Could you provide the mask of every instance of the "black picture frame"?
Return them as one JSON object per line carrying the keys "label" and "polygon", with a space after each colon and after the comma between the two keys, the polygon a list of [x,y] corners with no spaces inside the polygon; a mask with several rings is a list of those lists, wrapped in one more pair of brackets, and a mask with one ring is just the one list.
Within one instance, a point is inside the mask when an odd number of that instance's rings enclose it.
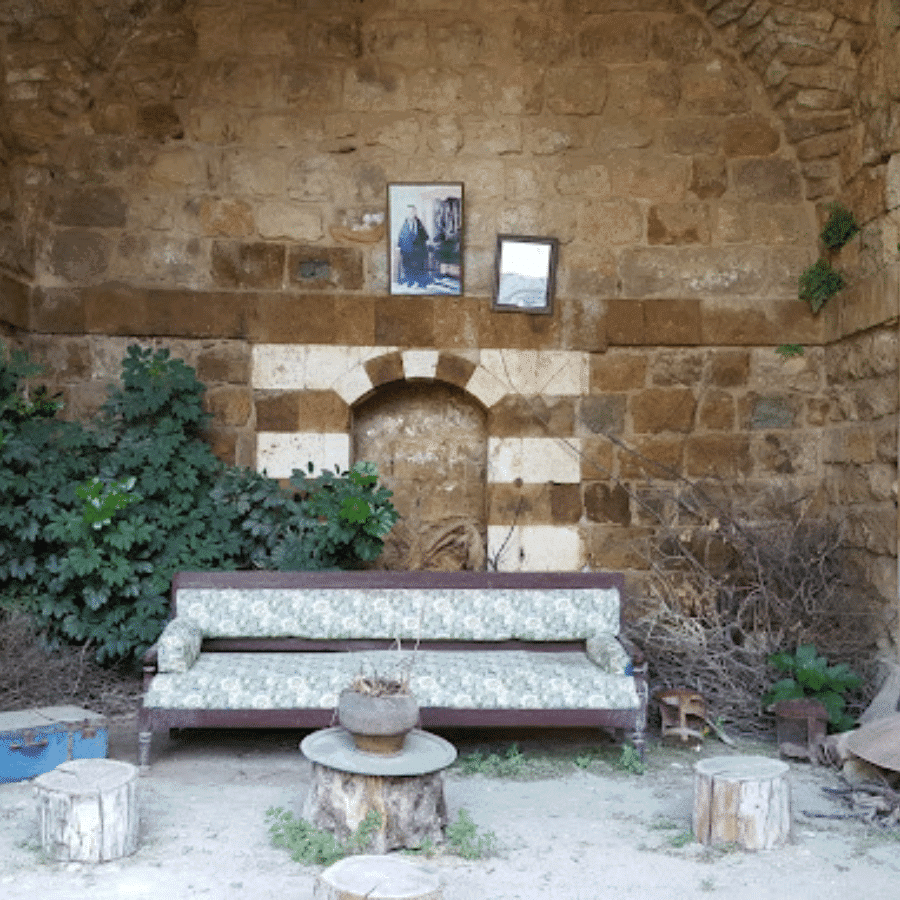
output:
{"label": "black picture frame", "polygon": [[558,256],[558,239],[551,237],[527,236],[500,234],[497,239],[492,309],[498,311],[526,312],[536,314],[552,314],[555,291],[555,281]]}

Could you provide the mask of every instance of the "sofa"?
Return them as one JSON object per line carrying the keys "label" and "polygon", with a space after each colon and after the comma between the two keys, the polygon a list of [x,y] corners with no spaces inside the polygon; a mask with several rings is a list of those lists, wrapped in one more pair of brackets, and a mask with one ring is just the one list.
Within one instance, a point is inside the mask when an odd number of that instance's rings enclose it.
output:
{"label": "sofa", "polygon": [[646,665],[634,653],[631,659],[618,639],[623,579],[619,573],[393,572],[378,571],[304,572],[179,572],[173,579],[170,622],[144,657],[144,693],[139,715],[139,764],[147,770],[153,731],[176,728],[323,728],[334,724],[338,694],[357,674],[390,676],[405,673],[421,708],[421,727],[593,727],[624,730],[642,752],[647,708]]}

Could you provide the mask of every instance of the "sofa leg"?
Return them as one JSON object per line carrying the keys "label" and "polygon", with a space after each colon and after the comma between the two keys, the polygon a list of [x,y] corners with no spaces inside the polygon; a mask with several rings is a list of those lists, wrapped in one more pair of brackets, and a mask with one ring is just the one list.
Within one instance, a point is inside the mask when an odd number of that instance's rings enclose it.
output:
{"label": "sofa leg", "polygon": [[150,768],[150,755],[152,736],[152,731],[140,731],[138,737],[138,757],[139,771],[140,775],[145,775],[149,774]]}

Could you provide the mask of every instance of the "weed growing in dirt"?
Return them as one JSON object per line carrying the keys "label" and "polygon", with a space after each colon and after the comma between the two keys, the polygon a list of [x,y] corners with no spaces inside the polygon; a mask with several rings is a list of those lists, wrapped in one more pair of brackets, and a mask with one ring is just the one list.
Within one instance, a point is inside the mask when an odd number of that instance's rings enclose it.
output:
{"label": "weed growing in dirt", "polygon": [[493,855],[497,852],[496,837],[492,830],[479,834],[478,827],[466,809],[461,808],[456,821],[447,825],[446,830],[447,841],[451,849],[462,858],[469,860],[482,859]]}
{"label": "weed growing in dirt", "polygon": [[514,743],[507,750],[505,754],[491,753],[486,755],[478,750],[459,758],[458,767],[463,774],[471,775],[480,774],[492,777],[523,778],[529,769],[529,762],[519,749],[518,745]]}
{"label": "weed growing in dirt", "polygon": [[362,853],[368,850],[372,837],[382,824],[380,813],[376,810],[371,810],[344,844],[331,833],[314,827],[303,819],[296,818],[289,812],[280,807],[272,807],[266,813],[273,845],[288,850],[293,861],[307,865],[330,865],[347,856]]}
{"label": "weed growing in dirt", "polygon": [[703,891],[708,892],[712,891],[716,889],[716,885],[714,879],[710,878],[705,878],[700,882],[699,888]]}
{"label": "weed growing in dirt", "polygon": [[686,830],[682,830],[669,837],[668,842],[669,846],[676,848],[682,848],[691,844],[694,840],[694,835],[692,831]]}
{"label": "weed growing in dirt", "polygon": [[632,744],[625,744],[622,749],[621,755],[617,763],[617,768],[623,771],[631,774],[642,775],[646,773],[646,764],[639,751]]}

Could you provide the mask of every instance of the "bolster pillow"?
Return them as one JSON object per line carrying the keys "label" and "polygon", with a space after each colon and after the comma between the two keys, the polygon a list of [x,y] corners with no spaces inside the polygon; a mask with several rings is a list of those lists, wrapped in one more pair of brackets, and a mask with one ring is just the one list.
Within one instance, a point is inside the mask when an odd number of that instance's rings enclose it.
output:
{"label": "bolster pillow", "polygon": [[177,617],[166,625],[157,643],[157,670],[161,672],[178,673],[187,671],[199,657],[202,640],[202,631],[198,625],[189,620]]}

